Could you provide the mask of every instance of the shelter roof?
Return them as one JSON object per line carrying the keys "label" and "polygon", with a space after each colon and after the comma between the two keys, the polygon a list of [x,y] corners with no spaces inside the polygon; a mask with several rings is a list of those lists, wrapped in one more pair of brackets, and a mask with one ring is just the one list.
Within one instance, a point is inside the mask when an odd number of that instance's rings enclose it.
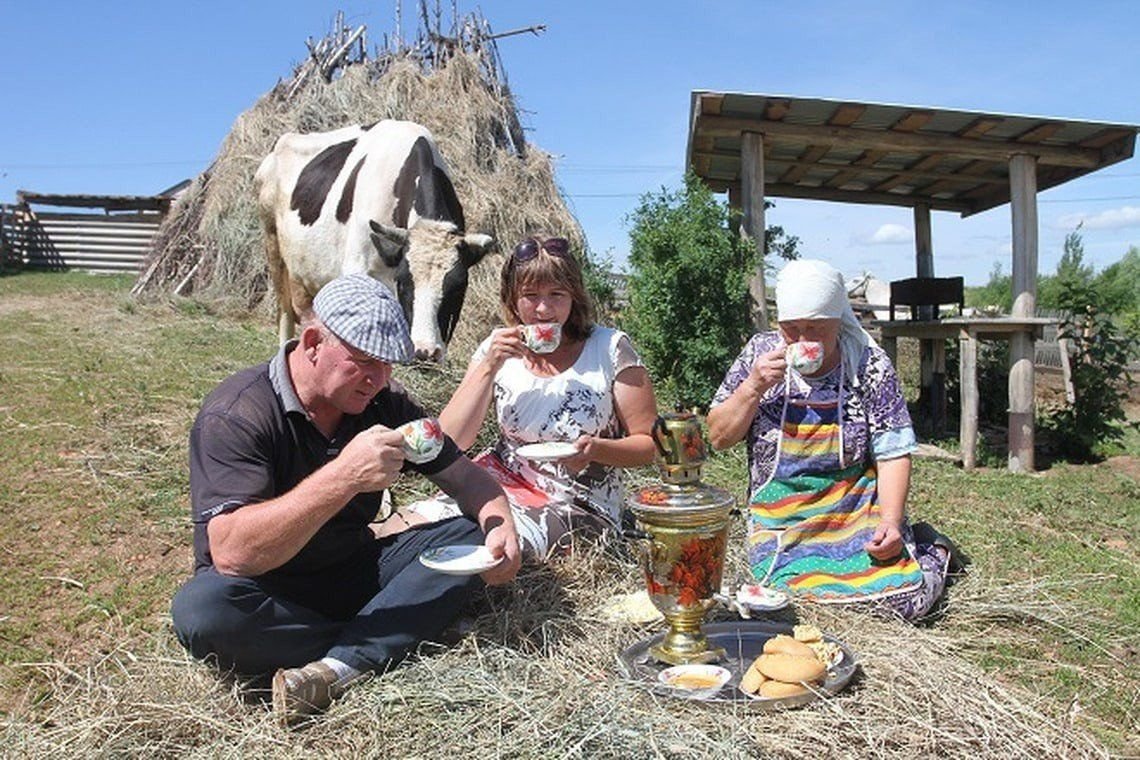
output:
{"label": "shelter roof", "polygon": [[1010,201],[1009,160],[1015,153],[1036,156],[1039,192],[1132,156],[1140,125],[1079,121],[1047,117],[973,112],[924,107],[731,92],[693,91],[686,164],[716,192],[741,187],[741,134],[753,131],[764,135],[764,195],[861,203],[913,206],[926,203],[933,209],[955,211],[967,216]]}
{"label": "shelter roof", "polygon": [[172,199],[168,196],[133,196],[70,194],[50,194],[19,190],[17,196],[17,204],[33,204],[77,208],[101,208],[107,211],[144,210],[163,211],[169,208]]}

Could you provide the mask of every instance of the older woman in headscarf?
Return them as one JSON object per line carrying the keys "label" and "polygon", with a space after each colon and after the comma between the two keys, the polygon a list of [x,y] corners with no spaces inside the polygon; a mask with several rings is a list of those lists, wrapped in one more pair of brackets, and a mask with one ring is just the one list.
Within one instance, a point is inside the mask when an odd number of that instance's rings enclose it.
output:
{"label": "older woman in headscarf", "polygon": [[823,261],[799,260],[788,263],[778,276],[776,290],[779,330],[753,335],[726,375],[713,400],[707,419],[711,444],[720,450],[747,438],[750,472],[748,557],[752,574],[765,585],[820,602],[872,602],[912,620],[928,612],[943,592],[950,555],[950,542],[924,525],[924,542],[917,543],[905,513],[911,468],[910,455],[916,448],[916,439],[894,367],[886,355],[859,324],[848,301],[842,274]]}

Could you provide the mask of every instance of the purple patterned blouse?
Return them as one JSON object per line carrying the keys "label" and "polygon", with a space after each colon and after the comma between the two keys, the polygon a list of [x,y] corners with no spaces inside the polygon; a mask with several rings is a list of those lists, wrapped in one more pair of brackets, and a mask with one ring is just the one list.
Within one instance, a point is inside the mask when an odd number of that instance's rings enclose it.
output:
{"label": "purple patterned blouse", "polygon": [[[862,461],[888,459],[908,454],[916,448],[915,437],[897,374],[885,352],[876,345],[865,350],[857,375],[856,387],[845,381],[842,414],[845,461],[852,464]],[[784,396],[785,383],[781,382],[764,392],[747,436],[750,479],[750,494],[767,481],[774,468]],[[783,342],[779,333],[774,331],[754,335],[731,366],[710,405],[716,406],[726,400],[748,375],[755,358],[780,346]],[[809,390],[819,398],[834,397],[839,393],[840,369],[838,365],[833,371],[816,378],[804,378],[797,373],[791,373],[792,393],[806,394]]]}

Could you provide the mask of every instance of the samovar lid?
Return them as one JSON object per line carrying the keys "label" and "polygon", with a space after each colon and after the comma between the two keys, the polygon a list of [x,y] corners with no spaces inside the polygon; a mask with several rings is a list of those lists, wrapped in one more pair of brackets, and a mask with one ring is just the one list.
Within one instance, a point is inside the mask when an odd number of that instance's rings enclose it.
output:
{"label": "samovar lid", "polygon": [[637,489],[627,500],[627,504],[636,516],[640,513],[650,514],[692,512],[729,508],[734,505],[735,499],[729,492],[723,489],[697,482],[685,484],[664,483],[647,485]]}

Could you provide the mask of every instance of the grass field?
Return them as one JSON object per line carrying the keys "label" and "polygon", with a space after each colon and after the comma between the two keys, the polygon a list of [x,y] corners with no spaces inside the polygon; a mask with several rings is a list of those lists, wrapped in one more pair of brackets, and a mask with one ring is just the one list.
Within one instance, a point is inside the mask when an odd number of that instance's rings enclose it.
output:
{"label": "grass field", "polygon": [[[23,274],[0,278],[0,326],[7,348],[0,360],[0,682],[3,752],[36,757],[67,752],[81,756],[430,756],[445,752],[501,756],[724,757],[775,756],[900,757],[929,752],[962,757],[1140,755],[1140,565],[1132,544],[1140,529],[1140,459],[1134,434],[1121,454],[1096,465],[1057,464],[1034,476],[1014,476],[999,468],[965,472],[948,462],[918,460],[914,478],[911,517],[931,521],[973,559],[969,574],[951,588],[943,615],[919,628],[806,605],[797,614],[839,634],[861,654],[862,674],[843,695],[808,708],[776,715],[663,700],[621,680],[613,664],[617,650],[656,629],[606,621],[600,610],[613,594],[637,591],[640,577],[628,551],[590,552],[544,567],[528,567],[515,585],[472,600],[477,629],[452,650],[422,659],[361,687],[334,708],[324,723],[297,734],[278,728],[260,705],[246,705],[234,691],[182,655],[169,630],[168,599],[191,569],[185,438],[200,400],[224,375],[270,357],[277,341],[265,318],[215,314],[193,301],[144,306],[128,298],[130,279],[72,274]],[[746,474],[740,447],[712,459],[705,480],[742,495]],[[427,373],[399,372],[431,407],[438,404],[460,372]]]}

